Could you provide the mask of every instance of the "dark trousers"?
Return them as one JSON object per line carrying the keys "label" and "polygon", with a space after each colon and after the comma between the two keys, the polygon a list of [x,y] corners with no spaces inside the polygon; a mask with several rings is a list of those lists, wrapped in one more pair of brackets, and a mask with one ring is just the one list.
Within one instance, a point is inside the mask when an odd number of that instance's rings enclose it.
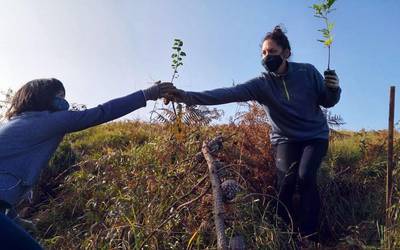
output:
{"label": "dark trousers", "polygon": [[12,220],[2,213],[0,213],[0,249],[9,250],[42,250],[42,247],[23,229]]}
{"label": "dark trousers", "polygon": [[277,168],[277,172],[279,192],[278,197],[280,201],[277,206],[278,215],[289,225],[291,216],[295,225],[303,237],[310,235],[310,239],[317,239],[317,234],[319,223],[320,199],[317,187],[317,172],[323,159],[327,152],[328,146],[328,140],[320,139],[300,142],[292,142],[275,145],[276,154],[275,159]]}

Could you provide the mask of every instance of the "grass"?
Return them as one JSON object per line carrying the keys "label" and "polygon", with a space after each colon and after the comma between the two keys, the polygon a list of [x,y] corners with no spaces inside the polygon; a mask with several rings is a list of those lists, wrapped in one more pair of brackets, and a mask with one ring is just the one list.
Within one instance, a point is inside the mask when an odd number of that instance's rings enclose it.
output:
{"label": "grass", "polygon": [[[227,235],[231,237],[242,235],[248,247],[255,249],[291,249],[294,241],[290,228],[284,227],[275,214],[275,170],[271,147],[268,138],[269,127],[265,124],[265,118],[256,106],[252,111],[244,114],[233,124],[186,128],[183,139],[176,140],[169,125],[144,123],[135,121],[110,123],[67,136],[50,163],[49,170],[44,173],[35,193],[34,204],[24,209],[23,216],[37,221],[38,231],[36,236],[46,249],[138,249],[142,246],[146,249],[212,249],[216,247],[211,209],[212,199],[205,161],[198,156],[203,141],[220,133],[225,137],[224,148],[218,157],[226,166],[219,172],[221,179],[236,179],[243,189],[234,201],[226,205],[227,219]],[[387,135],[385,131],[353,132],[346,131],[343,136],[332,139],[328,155],[321,168],[319,179],[319,186],[323,203],[321,219],[321,240],[325,246],[338,249],[369,248],[381,248],[383,239],[382,228],[384,221],[384,192],[386,157],[386,146],[383,142]],[[395,183],[393,218],[397,224],[390,229],[394,246],[400,246],[399,205],[400,187]],[[395,152],[399,152],[400,147],[398,139]],[[396,174],[398,180],[399,170]]]}

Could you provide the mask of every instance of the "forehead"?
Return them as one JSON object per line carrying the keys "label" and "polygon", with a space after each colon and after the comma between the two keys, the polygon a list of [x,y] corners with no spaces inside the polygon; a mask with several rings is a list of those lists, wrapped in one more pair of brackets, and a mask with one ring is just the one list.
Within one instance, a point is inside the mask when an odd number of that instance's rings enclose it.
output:
{"label": "forehead", "polygon": [[266,51],[273,50],[280,50],[282,49],[275,41],[271,39],[268,39],[264,41],[262,45],[262,50],[268,50]]}

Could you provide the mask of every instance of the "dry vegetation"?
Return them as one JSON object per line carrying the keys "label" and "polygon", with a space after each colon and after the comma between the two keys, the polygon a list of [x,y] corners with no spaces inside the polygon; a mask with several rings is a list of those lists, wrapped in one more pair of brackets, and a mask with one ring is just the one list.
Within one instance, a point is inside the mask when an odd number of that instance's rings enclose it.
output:
{"label": "dry vegetation", "polygon": [[[204,160],[199,154],[203,140],[221,134],[224,138],[224,147],[217,157],[224,164],[219,173],[221,179],[234,179],[241,184],[242,190],[234,200],[226,204],[227,237],[243,235],[247,246],[253,249],[291,249],[295,238],[290,227],[284,227],[275,214],[276,199],[275,178],[272,150],[268,137],[269,128],[266,124],[264,113],[254,104],[250,111],[239,115],[233,123],[228,125],[186,126],[179,140],[174,136],[173,129],[169,124],[150,124],[132,121],[111,123],[67,136],[59,148],[48,169],[43,175],[35,194],[34,205],[21,205],[21,215],[37,221],[38,232],[36,236],[46,248],[51,249],[150,249],[214,249],[216,245],[213,226],[211,189]],[[386,157],[386,131],[337,132],[332,138],[329,152],[320,171],[319,183],[323,205],[321,221],[321,239],[323,245],[337,249],[354,249],[379,248],[383,240],[384,206],[384,192]],[[399,202],[400,190],[396,181],[392,214],[396,225],[389,230],[395,241],[396,246],[400,248]],[[397,139],[395,152],[399,152],[400,144]],[[396,170],[397,180],[400,173]]]}

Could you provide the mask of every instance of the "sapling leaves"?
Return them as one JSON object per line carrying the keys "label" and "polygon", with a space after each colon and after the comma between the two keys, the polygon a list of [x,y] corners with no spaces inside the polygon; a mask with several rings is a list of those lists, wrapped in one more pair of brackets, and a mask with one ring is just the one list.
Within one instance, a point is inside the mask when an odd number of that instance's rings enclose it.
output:
{"label": "sapling leaves", "polygon": [[171,81],[172,83],[175,78],[176,80],[176,75],[178,72],[178,68],[181,66],[183,66],[183,56],[186,56],[186,54],[182,49],[183,43],[184,42],[179,39],[174,39],[174,43],[172,48],[174,52],[173,53],[171,56],[172,60],[172,65],[171,65],[174,71]]}
{"label": "sapling leaves", "polygon": [[314,4],[310,7],[314,10],[314,17],[318,18],[323,19],[326,26],[326,28],[321,29],[317,30],[322,33],[323,39],[317,39],[317,41],[322,43],[324,46],[328,47],[328,70],[330,67],[330,48],[333,42],[332,29],[333,31],[334,25],[334,24],[329,22],[328,15],[329,13],[333,11],[332,7],[336,0],[323,0],[323,2],[319,4]]}
{"label": "sapling leaves", "polygon": [[330,47],[333,41],[332,37],[328,38],[326,41],[325,39],[324,45],[328,47]]}

